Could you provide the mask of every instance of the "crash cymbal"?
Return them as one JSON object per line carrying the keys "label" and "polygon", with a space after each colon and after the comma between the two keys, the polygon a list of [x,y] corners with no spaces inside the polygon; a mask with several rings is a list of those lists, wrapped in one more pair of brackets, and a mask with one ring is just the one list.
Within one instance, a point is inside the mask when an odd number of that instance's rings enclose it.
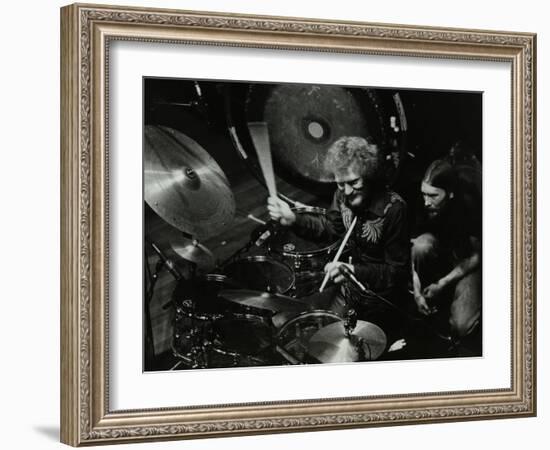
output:
{"label": "crash cymbal", "polygon": [[181,238],[179,243],[171,246],[174,252],[187,261],[197,264],[198,268],[209,269],[214,266],[214,256],[210,250],[196,240],[192,240],[184,238]]}
{"label": "crash cymbal", "polygon": [[[363,360],[376,360],[383,352],[387,343],[385,333],[376,325],[366,321],[358,320],[356,326],[349,336],[345,333],[344,321],[335,322],[324,327],[318,331],[313,335],[308,343],[308,354],[323,363],[332,363],[353,362]],[[360,354],[361,344],[362,341],[363,355]]]}
{"label": "crash cymbal", "polygon": [[309,305],[293,298],[278,294],[273,294],[265,292],[250,290],[244,290],[229,289],[220,291],[219,296],[222,298],[239,305],[271,312],[273,314],[284,311],[304,311],[309,309]]}
{"label": "crash cymbal", "polygon": [[196,142],[184,134],[168,127],[147,125],[144,131],[144,171],[145,199],[148,205],[164,220],[178,229],[201,239],[205,239],[216,235],[232,222],[235,214],[235,200],[227,179],[222,170],[213,158]]}

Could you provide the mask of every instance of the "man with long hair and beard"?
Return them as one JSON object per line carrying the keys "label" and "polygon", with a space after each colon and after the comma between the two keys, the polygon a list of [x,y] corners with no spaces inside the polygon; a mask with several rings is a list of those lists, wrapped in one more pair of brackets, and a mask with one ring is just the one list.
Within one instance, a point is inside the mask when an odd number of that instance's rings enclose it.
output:
{"label": "man with long hair and beard", "polygon": [[426,316],[432,316],[443,321],[443,332],[448,333],[458,351],[466,350],[459,344],[468,338],[473,344],[468,347],[475,353],[480,353],[481,281],[481,167],[478,160],[459,144],[455,144],[447,156],[430,164],[426,171],[421,184],[425,216],[424,232],[412,240],[412,270],[414,298],[419,312]]}

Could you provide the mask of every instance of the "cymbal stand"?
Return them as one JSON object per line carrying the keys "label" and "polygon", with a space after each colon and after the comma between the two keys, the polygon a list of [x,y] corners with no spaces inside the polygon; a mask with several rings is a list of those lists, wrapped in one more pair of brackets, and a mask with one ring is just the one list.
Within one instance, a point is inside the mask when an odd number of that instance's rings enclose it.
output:
{"label": "cymbal stand", "polygon": [[223,261],[217,265],[217,268],[222,268],[231,262],[235,260],[244,253],[248,252],[253,245],[255,241],[251,240],[245,244]]}
{"label": "cymbal stand", "polygon": [[[346,314],[343,325],[346,338],[350,340],[350,341],[356,350],[358,355],[358,361],[366,361],[371,359],[371,355],[370,348],[365,342],[363,338],[355,336],[353,333],[357,325],[357,314],[354,308],[350,308]],[[369,357],[367,358],[365,351],[366,346],[369,350]]]}
{"label": "cymbal stand", "polygon": [[160,259],[157,261],[154,272],[152,273],[147,259],[146,252],[145,253],[144,257],[145,273],[149,283],[145,294],[144,315],[145,339],[144,345],[145,345],[145,360],[148,367],[152,365],[155,358],[154,343],[151,316],[151,303],[154,293],[155,286],[160,272],[165,263]]}

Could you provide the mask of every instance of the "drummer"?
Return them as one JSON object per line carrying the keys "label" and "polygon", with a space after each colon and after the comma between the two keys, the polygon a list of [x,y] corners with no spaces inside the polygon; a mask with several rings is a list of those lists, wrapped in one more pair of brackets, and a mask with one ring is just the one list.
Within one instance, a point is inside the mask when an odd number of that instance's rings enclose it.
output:
{"label": "drummer", "polygon": [[302,237],[314,240],[337,239],[343,237],[355,217],[357,222],[349,240],[351,260],[328,263],[324,268],[333,284],[341,286],[313,296],[311,300],[316,307],[329,309],[343,316],[352,305],[357,311],[359,318],[371,321],[382,309],[388,314],[388,308],[376,297],[358,294],[358,290],[351,288],[351,283],[344,283],[346,268],[354,274],[358,280],[375,293],[393,302],[400,301],[405,302],[410,253],[406,204],[400,196],[387,188],[384,181],[382,152],[379,146],[370,139],[346,136],[335,141],[329,149],[324,164],[328,172],[332,173],[337,186],[331,206],[324,217],[304,214],[295,214],[290,205],[275,196],[268,199],[268,210],[272,219],[278,221],[284,226],[293,227],[293,231]]}

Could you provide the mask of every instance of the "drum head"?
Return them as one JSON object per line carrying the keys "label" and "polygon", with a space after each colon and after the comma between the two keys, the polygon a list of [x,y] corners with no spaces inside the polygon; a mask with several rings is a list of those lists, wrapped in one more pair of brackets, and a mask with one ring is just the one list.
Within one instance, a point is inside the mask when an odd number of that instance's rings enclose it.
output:
{"label": "drum head", "polygon": [[238,283],[245,288],[253,290],[282,294],[288,292],[292,287],[294,283],[294,275],[290,267],[283,263],[264,256],[253,256],[238,260],[226,266],[224,271],[227,276]]}

